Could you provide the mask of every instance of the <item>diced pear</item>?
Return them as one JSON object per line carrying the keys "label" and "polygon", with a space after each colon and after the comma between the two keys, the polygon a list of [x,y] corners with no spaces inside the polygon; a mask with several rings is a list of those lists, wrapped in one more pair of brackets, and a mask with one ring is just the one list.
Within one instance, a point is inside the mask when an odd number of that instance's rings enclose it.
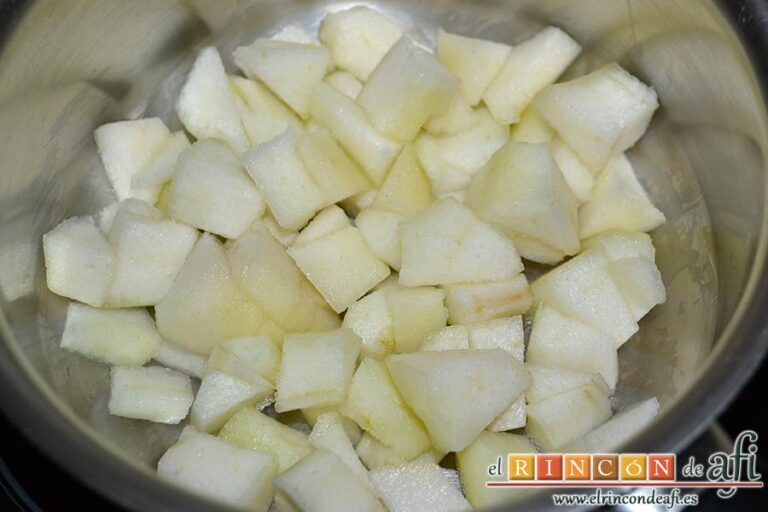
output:
{"label": "diced pear", "polygon": [[488,320],[481,322],[466,325],[468,331],[470,348],[476,350],[483,350],[499,348],[516,358],[518,361],[522,362],[524,357],[524,332],[522,316],[518,315],[517,316]]}
{"label": "diced pear", "polygon": [[158,353],[154,356],[154,360],[164,366],[181,372],[199,379],[203,377],[207,368],[207,359],[200,355],[189,351],[181,347],[169,342],[163,341],[160,345]]}
{"label": "diced pear", "polygon": [[259,378],[259,382],[241,380],[242,379],[214,369],[209,369],[202,381],[192,406],[190,418],[192,425],[202,432],[212,433],[218,431],[236,411],[244,407],[257,404],[274,392],[274,387],[263,378]]}
{"label": "diced pear", "polygon": [[[492,157],[487,166],[474,177],[467,194],[466,203],[481,218],[498,226],[509,236],[527,237],[560,251],[563,256],[575,254],[579,248],[577,204],[555,161],[548,144],[529,144],[510,141]],[[539,261],[550,265],[556,261]],[[522,256],[532,257],[531,253]]]}
{"label": "diced pear", "polygon": [[[180,154],[190,147],[190,143],[186,134],[181,130],[170,135],[162,145],[157,150],[150,161],[140,170],[134,175],[131,181],[132,190],[142,189],[147,190],[154,188],[155,190],[167,184],[173,177],[176,171],[178,158]],[[150,202],[154,204],[158,202],[161,193],[156,193],[154,199],[156,200]],[[133,194],[138,198],[142,194]]]}
{"label": "diced pear", "polygon": [[595,247],[600,247],[610,261],[614,261],[624,258],[640,257],[645,258],[653,262],[655,259],[655,249],[651,237],[645,233],[616,230],[612,231],[604,232],[599,235],[583,241],[582,246],[585,250]]}
{"label": "diced pear", "polygon": [[267,336],[254,336],[235,338],[221,343],[214,348],[209,358],[208,367],[256,384],[265,379],[271,383],[275,383],[280,366],[281,352],[277,345]]}
{"label": "diced pear", "polygon": [[330,64],[330,54],[328,49],[318,45],[281,41],[258,39],[252,45],[239,47],[234,52],[234,61],[249,79],[259,79],[296,112],[303,119],[308,119],[310,98],[314,89],[322,80]]}
{"label": "diced pear", "polygon": [[235,95],[231,88],[218,51],[213,47],[206,47],[199,52],[179,96],[176,106],[178,117],[190,133],[199,140],[210,138],[226,141],[234,150],[241,152],[247,150],[248,142],[238,111]]}
{"label": "diced pear", "polygon": [[446,32],[440,28],[437,39],[437,53],[439,61],[460,79],[460,90],[467,99],[470,105],[475,106],[480,102],[486,90],[496,76],[509,55],[511,48],[507,45],[491,41],[467,37]]}
{"label": "diced pear", "polygon": [[336,412],[330,412],[321,415],[317,420],[309,437],[310,443],[316,450],[325,449],[332,453],[345,463],[350,470],[367,485],[371,486],[369,478],[368,472],[361,462],[345,430],[341,415]]}
{"label": "diced pear", "polygon": [[395,344],[394,351],[400,353],[412,352],[418,349],[430,333],[438,330],[446,325],[448,313],[444,305],[445,291],[430,287],[407,288],[397,286],[384,290],[391,314]]}
{"label": "diced pear", "polygon": [[154,323],[145,309],[124,309],[116,310],[98,309],[72,302],[68,308],[61,344],[61,348],[74,352],[97,361],[116,366],[142,366],[157,354],[161,340]]}
{"label": "diced pear", "polygon": [[533,144],[549,142],[556,137],[556,133],[537,112],[533,106],[529,106],[522,114],[519,122],[514,125],[511,130],[511,140],[521,142]]}
{"label": "diced pear", "polygon": [[193,427],[186,427],[178,444],[171,447],[162,457],[158,463],[158,475],[195,493],[255,512],[265,512],[269,509],[274,493],[272,482],[277,473],[277,465],[273,456],[246,448],[239,448],[213,436],[196,432]]}
{"label": "diced pear", "polygon": [[219,433],[219,437],[238,446],[272,454],[278,461],[278,473],[284,472],[312,452],[312,448],[306,435],[283,424],[251,407],[245,407],[236,412],[227,422]]}
{"label": "diced pear", "polygon": [[446,303],[449,313],[449,324],[453,325],[477,322],[526,313],[531,306],[532,298],[526,278],[522,273],[510,279],[490,283],[462,284],[444,286],[446,293]]}
{"label": "diced pear", "polygon": [[289,254],[316,288],[336,312],[340,313],[389,275],[390,271],[389,267],[375,256],[368,247],[357,228],[348,226],[333,233],[301,244],[296,244],[287,250]]}
{"label": "diced pear", "polygon": [[323,333],[288,334],[283,341],[281,365],[277,381],[277,397],[275,405],[276,411],[281,412],[310,407],[337,405],[344,400],[352,377],[360,350],[360,339],[349,329],[339,330]]}
{"label": "diced pear", "polygon": [[169,181],[164,184],[161,189],[160,196],[155,204],[156,208],[160,210],[165,216],[169,216],[170,204],[170,196],[171,182]]}
{"label": "diced pear", "polygon": [[534,438],[544,450],[555,451],[590,431],[610,418],[612,414],[610,404],[607,385],[601,380],[593,380],[583,385],[555,395],[527,406],[528,421],[527,428],[528,435]]}
{"label": "diced pear", "polygon": [[350,306],[344,316],[342,327],[350,329],[358,335],[362,341],[361,350],[363,356],[381,360],[386,354],[394,352],[395,344],[394,337],[393,322],[388,300],[384,290],[379,290],[365,296]]}
{"label": "diced pear", "polygon": [[366,82],[357,101],[366,112],[374,126],[384,135],[401,142],[412,141],[426,121],[433,116],[441,114],[447,110],[458,88],[458,80],[427,51],[413,43],[408,36],[404,36],[389,50]]}
{"label": "diced pear", "polygon": [[134,189],[132,185],[133,178],[144,170],[152,161],[157,152],[165,145],[170,136],[170,132],[159,118],[141,119],[115,122],[102,125],[95,130],[94,135],[100,156],[107,176],[114,190],[118,200],[134,197],[155,203],[159,192],[159,187],[151,187]]}
{"label": "diced pear", "polygon": [[521,393],[518,397],[512,400],[505,410],[501,413],[487,426],[487,430],[494,432],[504,432],[520,428],[525,427],[527,422],[526,403],[524,393]]}
{"label": "diced pear", "polygon": [[595,182],[593,175],[587,166],[583,163],[578,155],[565,143],[559,138],[555,138],[551,143],[553,156],[566,182],[579,203],[587,202],[591,197]]}
{"label": "diced pear", "polygon": [[[324,415],[329,413],[334,414],[339,412],[339,406],[325,406],[323,407],[314,407],[301,409],[301,412],[306,422],[310,427],[314,428],[319,418]],[[353,445],[356,445],[360,440],[362,435],[362,431],[358,425],[352,419],[339,415],[340,421],[347,436]]]}
{"label": "diced pear", "polygon": [[559,367],[544,366],[531,363],[526,363],[526,367],[531,375],[532,379],[531,384],[526,391],[526,399],[529,404],[532,404],[569,390],[582,386],[594,380],[599,380],[604,383],[604,379],[599,375],[590,373],[579,372]]}
{"label": "diced pear", "polygon": [[385,509],[371,489],[340,459],[328,450],[321,449],[315,451],[287,471],[280,474],[274,480],[274,485],[287,499],[290,504],[298,510],[317,512],[337,512],[341,509],[358,512],[385,512]]}
{"label": "diced pear", "polygon": [[366,467],[370,470],[376,469],[385,466],[398,466],[407,463],[406,459],[397,454],[393,449],[379,441],[368,433],[363,433],[361,438],[355,449],[359,458]]}
{"label": "diced pear", "polygon": [[298,143],[298,153],[309,173],[317,184],[326,205],[336,203],[371,188],[371,184],[367,177],[339,146],[328,131],[321,126],[316,129],[310,130]]}
{"label": "diced pear", "polygon": [[169,291],[198,238],[198,231],[186,225],[167,220],[157,220],[139,215],[123,215],[119,222],[114,222],[110,237],[110,241],[116,253],[116,263],[113,277],[106,303],[111,307],[129,307],[153,305],[161,301]]}
{"label": "diced pear", "polygon": [[361,428],[394,450],[397,454],[405,459],[410,460],[430,449],[430,439],[421,421],[406,404],[395,386],[385,364],[366,357],[360,364],[353,377],[346,400],[341,409],[342,414],[356,421]]}
{"label": "diced pear", "polygon": [[536,97],[534,104],[539,113],[578,154],[595,174],[599,173],[609,161],[634,145],[645,132],[653,114],[659,105],[655,91],[614,63],[601,68],[590,74],[571,81],[550,86]]}
{"label": "diced pear", "polygon": [[[474,441],[455,456],[460,475],[463,488],[469,502],[477,509],[499,505],[506,504],[521,492],[519,489],[506,488],[490,488],[485,485],[487,481],[506,481],[507,475],[506,454],[515,453],[535,453],[536,449],[525,436],[506,433],[493,433],[485,431],[480,433]],[[488,467],[496,463],[500,455],[502,459],[501,475],[494,477],[488,475]]]}
{"label": "diced pear", "polygon": [[248,172],[259,188],[273,216],[284,229],[298,229],[304,226],[314,214],[324,206],[324,197],[319,187],[298,154],[299,134],[289,127],[284,133],[246,153],[243,157]]}
{"label": "diced pear", "polygon": [[376,184],[382,183],[390,167],[399,153],[401,148],[400,144],[378,133],[369,120],[364,110],[352,100],[326,84],[322,83],[315,89],[310,104],[310,113],[317,122],[327,128],[342,147],[360,166],[372,181]]}
{"label": "diced pear", "polygon": [[526,360],[535,364],[565,368],[580,372],[600,374],[611,389],[615,388],[618,378],[618,359],[614,340],[586,324],[577,320],[567,317],[553,308],[544,303],[537,309],[528,345]]}
{"label": "diced pear", "polygon": [[205,139],[196,143],[180,155],[176,175],[171,185],[170,210],[171,217],[206,231],[228,238],[236,238],[242,235],[265,210],[264,200],[256,187],[246,173],[238,156],[224,143],[211,139]]}
{"label": "diced pear", "polygon": [[454,325],[445,327],[437,331],[432,332],[426,339],[426,340],[419,348],[420,351],[465,350],[469,350],[469,331],[465,325]]}
{"label": "diced pear", "polygon": [[465,98],[464,94],[457,92],[454,97],[449,107],[441,114],[431,118],[424,124],[424,129],[431,134],[436,136],[445,135],[453,135],[470,130],[480,122],[479,116]]}
{"label": "diced pear", "polygon": [[354,218],[364,209],[372,206],[377,196],[377,189],[371,189],[357,194],[339,203],[339,205],[350,217]]}
{"label": "diced pear", "polygon": [[342,209],[335,205],[331,205],[318,212],[316,216],[301,231],[296,238],[292,245],[300,245],[306,242],[318,239],[336,232],[351,225],[350,219]]}
{"label": "diced pear", "polygon": [[456,488],[443,472],[441,468],[427,456],[423,456],[413,461],[396,467],[382,467],[371,471],[370,477],[387,508],[391,512],[430,512],[434,511],[449,512],[471,512],[472,507],[463,495],[460,489]]}
{"label": "diced pear", "polygon": [[[439,201],[401,224],[402,244],[402,264],[399,276],[400,283],[407,286],[450,284],[480,282],[510,279],[523,269],[520,258],[511,242],[489,225],[481,221],[466,207],[454,199],[448,198]],[[436,265],[436,260],[442,264]]]}
{"label": "diced pear", "polygon": [[109,205],[101,210],[97,217],[97,224],[101,232],[108,237],[114,226],[119,225],[126,219],[133,219],[136,215],[141,216],[156,220],[161,220],[165,218],[165,214],[159,209],[151,205],[145,201],[133,198],[129,198]]}
{"label": "diced pear", "polygon": [[540,31],[532,37],[513,47],[503,65],[483,94],[483,100],[497,120],[503,124],[517,123],[522,113],[539,92],[556,81],[581,52],[581,46],[567,34],[557,27],[550,26]]}
{"label": "diced pear", "polygon": [[613,261],[608,264],[608,271],[632,313],[634,319],[640,321],[653,307],[666,301],[666,293],[661,274],[653,261],[642,257],[630,257]]}
{"label": "diced pear", "polygon": [[531,286],[531,290],[537,301],[546,303],[550,306],[568,316],[586,323],[614,340],[616,347],[620,346],[638,330],[638,326],[615,284],[608,273],[608,260],[602,251],[597,248],[593,248],[570,260],[536,280]]}
{"label": "diced pear", "polygon": [[377,208],[366,208],[359,213],[355,220],[357,227],[373,254],[396,270],[400,269],[401,252],[400,225],[406,218],[401,214]]}
{"label": "diced pear", "polygon": [[254,303],[233,279],[224,248],[212,235],[204,234],[200,238],[187,259],[185,264],[165,298],[155,306],[156,319],[160,333],[168,340],[194,352],[206,355],[220,342],[237,337],[261,334],[267,318],[260,307]]}
{"label": "diced pear", "polygon": [[186,417],[194,398],[189,377],[179,372],[165,368],[157,367],[114,367],[111,371],[111,390],[108,406],[110,414],[127,418],[138,419],[167,424],[178,424]]}
{"label": "diced pear", "polygon": [[433,198],[429,179],[422,169],[412,145],[405,145],[388,175],[375,195],[375,199],[372,206],[398,213],[405,216],[410,216],[425,208],[432,202]]}
{"label": "diced pear", "polygon": [[298,131],[302,128],[300,120],[290,109],[277,98],[261,83],[237,76],[229,76],[231,86],[236,95],[240,117],[242,123],[251,146],[254,147],[266,142],[283,133],[289,126]]}
{"label": "diced pear", "polygon": [[298,235],[298,232],[294,230],[286,230],[280,226],[271,214],[267,213],[262,218],[257,220],[251,228],[253,231],[263,231],[265,230],[284,247],[287,247],[293,244]]}
{"label": "diced pear", "polygon": [[296,25],[287,25],[281,29],[278,33],[272,36],[272,40],[307,44],[311,44],[315,42],[307,30],[303,27]]}
{"label": "diced pear", "polygon": [[528,386],[530,377],[520,362],[501,349],[488,350],[467,350],[441,351],[391,355],[387,357],[386,361],[394,382],[406,401],[425,423],[435,448],[444,451],[458,451],[464,448]]}
{"label": "diced pear", "polygon": [[362,81],[366,81],[370,75],[390,48],[400,39],[403,33],[403,29],[400,24],[388,17],[374,10],[364,6],[357,6],[350,9],[331,13],[326,16],[321,25],[319,32],[320,39],[330,50],[334,62],[339,68],[349,71]]}
{"label": "diced pear", "polygon": [[356,100],[362,90],[363,84],[351,72],[345,71],[338,71],[328,75],[325,79],[326,83],[352,100]]}
{"label": "diced pear", "polygon": [[477,122],[471,129],[451,135],[438,137],[423,132],[416,140],[415,146],[419,159],[431,181],[433,191],[439,195],[464,190],[470,182],[472,178],[507,141],[509,134],[509,128],[496,123],[485,108],[481,108],[475,114]]}
{"label": "diced pear", "polygon": [[659,401],[654,397],[636,404],[616,414],[609,420],[583,436],[572,441],[562,448],[564,452],[595,453],[604,453],[618,448],[644,429],[653,420],[659,409]]}
{"label": "diced pear", "polygon": [[338,326],[339,322],[319,294],[305,277],[283,247],[268,232],[252,230],[231,244],[227,249],[227,255],[234,275],[239,283],[270,318],[290,331],[304,331],[316,328],[319,320],[330,328]]}
{"label": "diced pear", "polygon": [[579,233],[582,238],[588,238],[605,231],[617,229],[629,231],[649,231],[666,222],[664,214],[655,207],[635,175],[633,168],[626,156],[622,155],[611,161],[596,181],[592,196],[579,210]]}
{"label": "diced pear", "polygon": [[80,217],[66,220],[43,236],[43,248],[46,272],[46,282],[48,289],[59,295],[86,303],[92,306],[99,307],[104,304],[113,278],[116,258],[113,249],[90,217]]}

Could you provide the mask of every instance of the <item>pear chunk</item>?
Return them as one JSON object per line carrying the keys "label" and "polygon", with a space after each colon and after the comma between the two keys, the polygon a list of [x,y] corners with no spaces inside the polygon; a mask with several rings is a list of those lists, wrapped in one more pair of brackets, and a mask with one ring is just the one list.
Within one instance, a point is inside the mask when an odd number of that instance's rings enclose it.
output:
{"label": "pear chunk", "polygon": [[322,80],[330,64],[330,52],[320,45],[259,39],[250,45],[237,48],[234,53],[235,62],[248,78],[261,81],[277,95],[303,119],[308,119],[310,98],[314,89]]}
{"label": "pear chunk", "polygon": [[223,342],[216,346],[211,353],[207,366],[212,369],[218,370],[246,381],[259,385],[264,379],[271,383],[275,383],[279,369],[281,356],[280,349],[267,335],[236,338]]}
{"label": "pear chunk", "polygon": [[659,409],[659,401],[655,397],[643,401],[617,413],[609,420],[583,436],[570,442],[563,448],[563,452],[596,453],[604,453],[618,448],[644,429],[653,420]]}
{"label": "pear chunk", "polygon": [[407,217],[412,215],[428,206],[433,199],[430,181],[421,166],[417,158],[416,153],[412,145],[405,145],[389,173],[376,194],[372,206],[397,213]]}
{"label": "pear chunk", "polygon": [[531,144],[535,144],[549,142],[557,137],[556,133],[538,113],[533,106],[529,106],[521,115],[521,120],[511,128],[511,140],[518,142],[523,142]]}
{"label": "pear chunk", "polygon": [[528,386],[531,378],[520,362],[502,350],[494,350],[441,351],[391,355],[387,357],[386,362],[394,381],[405,400],[425,423],[435,448],[442,451],[458,451],[464,448]]}
{"label": "pear chunk", "polygon": [[453,325],[477,322],[526,313],[529,309],[533,300],[526,277],[522,274],[518,275],[508,280],[486,283],[449,285],[443,287],[446,292],[446,303],[449,313],[449,324]]}
{"label": "pear chunk", "polygon": [[559,138],[554,138],[551,143],[553,156],[566,182],[577,200],[580,204],[588,201],[591,197],[595,182],[593,175],[587,166],[583,163],[578,155],[564,142]]}
{"label": "pear chunk", "polygon": [[590,74],[571,81],[553,85],[542,91],[533,102],[537,111],[579,155],[595,175],[599,173],[612,159],[633,146],[646,130],[655,111],[659,106],[656,92],[615,63],[604,66]]}
{"label": "pear chunk", "polygon": [[355,219],[356,225],[371,250],[375,255],[397,271],[401,265],[401,249],[400,226],[405,217],[397,213],[375,208],[366,208],[361,211]]}
{"label": "pear chunk", "polygon": [[164,366],[197,378],[202,379],[207,368],[207,358],[189,351],[172,343],[162,341],[158,351],[153,360]]}
{"label": "pear chunk", "polygon": [[666,293],[661,274],[653,261],[640,257],[631,257],[609,262],[608,271],[632,313],[634,319],[638,321],[646,315],[653,307],[666,301]]}
{"label": "pear chunk", "polygon": [[362,89],[363,85],[355,76],[355,75],[347,71],[338,71],[328,75],[325,79],[326,83],[352,100],[356,100]]}
{"label": "pear chunk", "polygon": [[317,419],[309,438],[311,444],[316,450],[325,449],[330,451],[346,464],[362,482],[369,486],[371,485],[369,478],[368,472],[360,460],[351,441],[345,431],[342,417],[336,412],[329,412],[321,415]]}
{"label": "pear chunk", "polygon": [[194,397],[189,377],[173,370],[156,367],[114,367],[111,372],[111,391],[108,406],[110,414],[127,418],[138,419],[167,424],[178,424],[187,416]]}
{"label": "pear chunk", "polygon": [[248,142],[238,111],[235,95],[231,88],[218,51],[213,47],[204,47],[198,54],[186,81],[181,90],[176,106],[178,117],[190,133],[199,140],[209,138],[224,140],[236,151],[241,152],[247,150]]}
{"label": "pear chunk", "polygon": [[368,115],[373,125],[384,135],[400,142],[411,142],[428,119],[447,110],[458,87],[458,80],[426,50],[415,45],[408,36],[403,36],[387,53],[366,82],[357,101]]}
{"label": "pear chunk", "polygon": [[559,367],[544,366],[528,362],[525,366],[531,375],[532,379],[531,384],[526,391],[526,399],[528,404],[532,404],[569,390],[582,386],[594,380],[605,382],[600,375],[575,371]]}
{"label": "pear chunk", "polygon": [[496,76],[509,55],[511,50],[510,46],[500,43],[453,34],[440,29],[437,38],[437,53],[439,61],[460,79],[460,90],[471,106],[476,106],[481,100],[488,87]]}
{"label": "pear chunk", "polygon": [[386,355],[395,351],[394,330],[392,315],[387,296],[384,290],[376,290],[357,301],[348,308],[344,316],[342,327],[350,329],[356,333],[362,341],[361,351],[364,356],[379,360]]}
{"label": "pear chunk", "polygon": [[302,129],[302,125],[298,117],[268,89],[261,83],[237,76],[229,76],[230,84],[235,94],[240,118],[251,146],[254,147],[268,141],[281,134],[289,127],[298,131]]}
{"label": "pear chunk", "polygon": [[599,235],[583,241],[582,245],[585,250],[595,247],[600,247],[610,261],[614,261],[624,258],[642,257],[651,261],[655,261],[655,249],[651,238],[647,233],[613,230],[608,232],[604,232]]}
{"label": "pear chunk", "polygon": [[[476,218],[472,212],[456,200],[447,198],[433,204],[401,225],[402,241],[402,263],[399,279],[401,284],[408,286],[433,285],[505,280],[513,277],[522,270],[522,264],[513,244],[490,226]],[[441,265],[435,265],[435,261],[440,261]]]}
{"label": "pear chunk", "polygon": [[212,433],[218,431],[234,413],[245,406],[254,405],[273,394],[274,386],[260,377],[246,381],[242,379],[214,369],[210,369],[202,380],[191,411],[191,424],[202,432]]}

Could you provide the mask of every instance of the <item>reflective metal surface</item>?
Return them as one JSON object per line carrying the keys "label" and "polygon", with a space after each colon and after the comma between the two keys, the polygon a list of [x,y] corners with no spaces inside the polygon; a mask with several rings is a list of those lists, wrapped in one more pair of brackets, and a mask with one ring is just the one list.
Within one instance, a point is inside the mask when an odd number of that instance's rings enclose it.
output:
{"label": "reflective metal surface", "polygon": [[[177,434],[177,428],[112,418],[106,413],[107,368],[57,349],[66,302],[45,290],[40,236],[66,217],[93,212],[114,200],[95,151],[92,132],[101,122],[157,114],[174,126],[173,101],[197,48],[216,43],[226,60],[234,47],[295,21],[316,27],[325,12],[354,4],[316,0],[40,0],[32,2],[7,1],[0,4],[7,13],[0,56],[0,290],[2,294],[0,381],[2,408],[45,450],[90,485],[124,505],[141,510],[211,510],[212,505],[168,486],[152,476],[152,465]],[[719,7],[709,0],[385,0],[369,3],[405,22],[425,42],[432,42],[437,28],[513,43],[548,24],[558,24],[583,44],[585,52],[567,73],[573,77],[614,59],[657,89],[662,105],[647,136],[629,153],[642,181],[669,221],[653,233],[660,267],[668,289],[668,301],[643,320],[641,332],[620,351],[622,377],[616,399],[617,407],[657,394],[664,407],[657,421],[632,446],[640,451],[680,449],[708,423],[740,387],[766,348],[765,212],[767,128],[761,83],[738,36]],[[745,8],[735,14],[738,23],[764,31],[764,3],[739,0],[722,4]],[[534,495],[517,505],[523,510],[552,506],[546,495]]]}

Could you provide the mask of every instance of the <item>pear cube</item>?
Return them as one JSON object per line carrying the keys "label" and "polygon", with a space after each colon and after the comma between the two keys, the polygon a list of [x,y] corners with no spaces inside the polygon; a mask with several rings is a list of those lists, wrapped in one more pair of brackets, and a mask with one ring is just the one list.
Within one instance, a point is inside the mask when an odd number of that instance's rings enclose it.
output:
{"label": "pear cube", "polygon": [[600,375],[575,371],[559,367],[544,366],[528,362],[526,367],[532,377],[531,384],[526,391],[526,401],[531,404],[544,400],[550,397],[584,385],[594,380],[601,381],[604,385],[604,380]]}
{"label": "pear cube", "polygon": [[335,405],[341,403],[346,395],[360,350],[360,339],[351,331],[344,328],[326,333],[288,334],[283,341],[281,365],[277,382],[277,397],[275,409],[279,412],[311,407]]}
{"label": "pear cube", "polygon": [[246,381],[218,370],[210,369],[202,380],[191,411],[191,424],[202,432],[211,433],[218,431],[236,411],[246,406],[255,405],[273,393],[274,389],[272,385],[264,379],[260,379],[258,383],[253,381]]}
{"label": "pear cube", "polygon": [[248,78],[261,81],[277,95],[303,119],[308,119],[310,98],[314,89],[322,80],[330,64],[330,52],[320,45],[260,39],[250,45],[237,48],[234,53],[235,62]]}
{"label": "pear cube", "polygon": [[207,359],[203,356],[199,355],[167,341],[162,341],[158,351],[153,360],[164,366],[181,372],[196,378],[202,379],[207,369]]}
{"label": "pear cube", "polygon": [[301,231],[291,245],[300,245],[306,242],[318,239],[336,232],[346,227],[350,226],[351,222],[346,213],[339,207],[335,205],[331,205],[318,212],[316,216]]}
{"label": "pear cube", "polygon": [[402,223],[402,261],[399,279],[402,285],[411,286],[468,283],[510,279],[522,270],[522,263],[512,243],[489,225],[481,221],[466,207],[451,197],[439,201]]}
{"label": "pear cube", "polygon": [[551,142],[552,154],[565,180],[572,192],[574,196],[580,204],[588,201],[591,197],[595,182],[594,177],[588,167],[582,162],[580,157],[564,142],[560,138],[556,138]]}
{"label": "pear cube", "polygon": [[535,144],[549,142],[557,137],[556,133],[538,113],[534,107],[530,105],[521,115],[520,121],[513,126],[511,130],[511,140],[524,143]]}
{"label": "pear cube", "polygon": [[358,103],[365,110],[374,126],[384,135],[401,142],[408,142],[414,139],[421,128],[429,118],[447,110],[458,88],[458,80],[427,51],[413,43],[408,36],[404,36],[389,50],[366,82],[358,99]]}
{"label": "pear cube", "polygon": [[352,330],[361,340],[361,351],[364,356],[379,360],[395,350],[394,331],[393,321],[388,299],[384,290],[377,290],[362,298],[349,307],[344,316],[342,327]]}
{"label": "pear cube", "polygon": [[272,139],[281,134],[290,127],[298,131],[302,129],[301,121],[292,111],[261,83],[237,76],[229,76],[230,84],[236,96],[236,100],[240,117],[251,147],[257,146]]}
{"label": "pear cube", "polygon": [[127,418],[138,419],[167,424],[178,424],[186,417],[194,398],[190,381],[188,376],[170,369],[157,367],[114,367],[111,371],[111,390],[108,406],[110,414]]}
{"label": "pear cube", "polygon": [[432,117],[424,124],[424,129],[431,134],[436,136],[445,135],[453,135],[467,131],[476,126],[480,121],[478,113],[483,110],[475,111],[461,92],[456,92],[450,106],[441,114]]}
{"label": "pear cube", "polygon": [[599,235],[583,241],[582,245],[585,250],[595,247],[600,247],[610,261],[614,261],[625,258],[641,257],[649,260],[653,262],[655,259],[655,249],[651,238],[647,233],[613,230],[608,232],[604,232]]}
{"label": "pear cube", "polygon": [[391,355],[387,357],[386,362],[395,383],[405,400],[425,423],[435,448],[442,451],[459,451],[465,447],[489,424],[529,385],[530,377],[520,362],[502,350],[494,350],[441,351]]}
{"label": "pear cube", "polygon": [[632,313],[634,319],[640,321],[653,307],[666,301],[666,293],[661,274],[653,261],[640,257],[632,257],[613,261],[608,264],[608,271],[615,283]]}
{"label": "pear cube", "polygon": [[526,277],[522,274],[518,274],[510,279],[486,283],[448,285],[443,287],[446,292],[446,303],[449,313],[449,324],[454,325],[478,322],[525,313],[529,310],[533,300]]}
{"label": "pear cube", "polygon": [[593,453],[604,453],[618,448],[632,438],[647,426],[648,426],[658,412],[659,406],[659,401],[655,397],[643,401],[617,413],[609,420],[583,436],[568,443],[562,450],[566,452]]}
{"label": "pear cube", "polygon": [[609,161],[634,145],[646,130],[654,112],[659,106],[656,92],[616,64],[609,64],[592,73],[568,82],[552,85],[541,92],[534,101],[535,108],[557,132],[560,137],[572,147],[595,174],[599,173]]}
{"label": "pear cube", "polygon": [[336,411],[323,414],[318,418],[309,437],[310,443],[316,450],[320,450],[325,449],[332,453],[345,463],[348,468],[366,485],[371,486],[370,482],[368,472],[360,460],[351,441],[346,433],[342,418]]}
{"label": "pear cube", "polygon": [[360,81],[366,81],[384,56],[395,43],[400,39],[403,33],[403,29],[400,24],[388,17],[374,10],[364,6],[357,6],[350,9],[329,13],[322,22],[319,32],[320,41],[330,49],[335,64],[340,68],[352,72]]}
{"label": "pear cube", "polygon": [[211,353],[207,366],[212,369],[218,370],[227,374],[255,384],[260,384],[263,379],[274,384],[279,370],[281,355],[280,348],[267,336],[255,336],[235,338],[221,343],[215,347]]}
{"label": "pear cube", "polygon": [[407,461],[391,448],[377,440],[365,431],[355,448],[357,454],[361,462],[370,470],[386,466],[398,466],[406,463]]}
{"label": "pear cube", "polygon": [[419,348],[420,351],[464,350],[469,350],[470,346],[469,331],[467,327],[463,325],[451,325],[443,328],[430,334],[425,341]]}
{"label": "pear cube", "polygon": [[98,308],[104,304],[113,278],[116,255],[108,242],[89,216],[66,220],[43,236],[43,249],[45,262],[47,287],[56,294],[82,302]]}
{"label": "pear cube", "polygon": [[401,248],[400,225],[406,218],[398,213],[374,208],[366,208],[359,213],[355,220],[356,225],[371,251],[380,259],[396,270],[400,269],[401,261]]}
{"label": "pear cube", "polygon": [[422,169],[412,145],[405,145],[389,173],[376,194],[372,206],[397,213],[407,217],[414,214],[428,206],[433,200],[431,185],[429,179]]}
{"label": "pear cube", "polygon": [[61,348],[74,352],[97,361],[116,366],[142,366],[157,354],[161,340],[156,327],[149,314],[145,309],[122,309],[118,310],[98,309],[72,302],[68,308],[61,344]]}
{"label": "pear cube", "polygon": [[362,90],[363,84],[351,72],[345,71],[338,71],[328,75],[325,79],[326,83],[352,100],[356,100]]}
{"label": "pear cube", "polygon": [[386,295],[392,320],[392,327],[395,343],[394,352],[403,353],[416,351],[430,333],[445,327],[448,316],[448,312],[444,305],[445,292],[437,288],[427,287],[409,288],[394,286],[383,291]]}
{"label": "pear cube", "polygon": [[310,34],[304,27],[297,25],[287,25],[271,38],[272,40],[307,44],[311,44],[315,42]]}
{"label": "pear cube", "polygon": [[179,94],[176,109],[179,118],[190,133],[199,140],[210,138],[226,141],[235,151],[241,152],[247,150],[248,142],[239,114],[235,95],[230,86],[220,55],[215,47],[204,47],[198,54],[190,72]]}
{"label": "pear cube", "polygon": [[[320,407],[305,408],[301,410],[302,415],[309,427],[314,428],[320,417],[326,414],[335,414],[339,412],[340,406],[326,406]],[[362,436],[362,431],[358,425],[352,419],[339,415],[340,420],[344,430],[351,443],[355,445],[359,442]]]}
{"label": "pear cube", "polygon": [[[134,191],[139,190],[155,191],[147,194],[146,200],[153,204],[158,202],[162,191],[169,183],[176,171],[178,159],[181,154],[191,146],[186,134],[182,130],[171,134],[157,150],[150,161],[134,175],[131,181],[131,186]],[[138,194],[134,192],[133,197],[144,198],[145,194]]]}

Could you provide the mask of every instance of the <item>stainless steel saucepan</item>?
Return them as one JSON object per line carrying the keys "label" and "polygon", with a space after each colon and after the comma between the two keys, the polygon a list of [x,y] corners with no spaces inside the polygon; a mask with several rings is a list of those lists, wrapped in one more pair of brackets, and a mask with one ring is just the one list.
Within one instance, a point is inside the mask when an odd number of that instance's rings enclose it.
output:
{"label": "stainless steel saucepan", "polygon": [[[436,28],[513,43],[552,23],[564,28],[586,48],[569,72],[572,77],[615,59],[657,90],[662,105],[647,136],[629,153],[641,180],[669,220],[654,233],[658,262],[667,286],[669,300],[643,320],[639,335],[620,350],[621,376],[616,406],[657,395],[664,406],[658,418],[629,448],[644,451],[682,450],[729,403],[758,363],[768,343],[768,274],[766,270],[766,160],[768,129],[764,99],[768,53],[768,2],[747,0],[377,0],[365,2],[399,18],[426,42],[433,40]],[[174,511],[214,510],[216,506],[158,480],[153,473],[156,459],[176,439],[178,428],[114,418],[107,414],[108,368],[58,349],[66,301],[46,291],[40,237],[66,217],[94,212],[114,200],[96,153],[92,132],[102,122],[156,114],[174,124],[173,101],[197,48],[215,43],[227,59],[233,48],[296,21],[316,28],[325,11],[360,3],[311,0],[1,0],[0,5],[0,193],[0,406],[39,447],[74,475],[115,502],[132,509]],[[523,510],[552,507],[548,495],[536,493],[516,506]]]}

